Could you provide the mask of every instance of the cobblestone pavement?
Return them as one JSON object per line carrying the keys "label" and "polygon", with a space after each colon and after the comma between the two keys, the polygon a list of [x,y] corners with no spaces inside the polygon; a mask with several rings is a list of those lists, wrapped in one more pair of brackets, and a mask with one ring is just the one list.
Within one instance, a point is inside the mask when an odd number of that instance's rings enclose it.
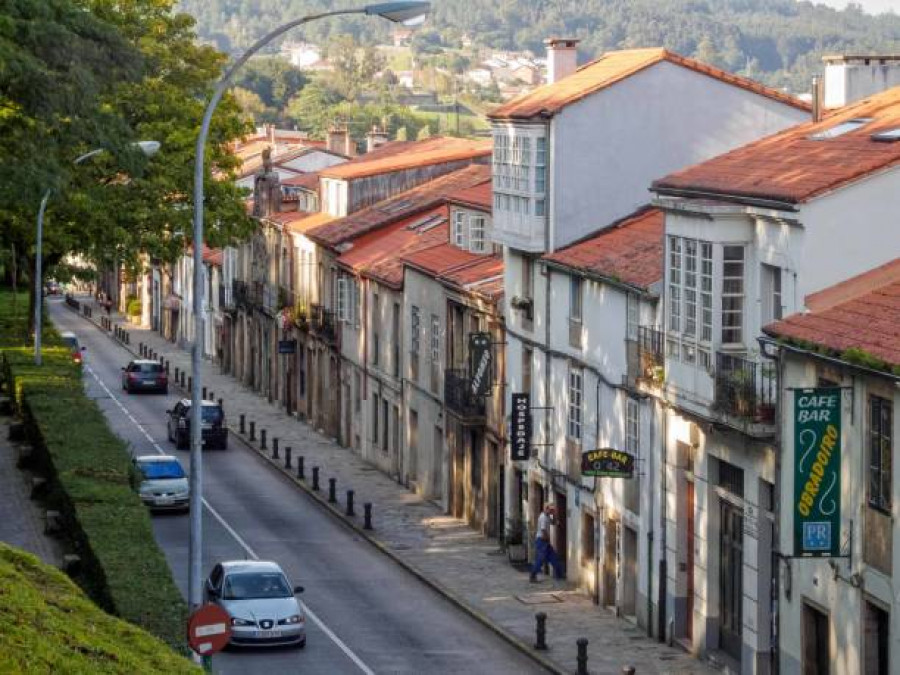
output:
{"label": "cobblestone pavement", "polygon": [[[246,447],[261,454],[299,488],[311,493],[311,467],[320,466],[319,501],[402,565],[497,632],[540,659],[552,671],[570,673],[577,672],[577,638],[588,638],[588,671],[594,674],[620,674],[626,665],[634,666],[637,673],[711,673],[716,671],[679,650],[647,637],[641,629],[596,606],[570,583],[547,580],[537,584],[529,583],[527,571],[511,566],[495,539],[486,538],[468,527],[464,521],[445,515],[438,506],[410,492],[356,455],[246,387],[213,364],[203,362],[203,382],[211,396],[223,399],[228,424],[237,438],[240,413],[256,423],[257,441],[251,443],[246,435],[241,440]],[[137,354],[141,342],[170,362],[170,371],[190,369],[190,354],[152,331],[123,323],[123,316],[112,312],[113,324],[126,327],[130,334],[129,348]],[[546,613],[548,651],[539,652],[534,649],[536,612]],[[284,469],[284,447],[305,458],[306,481],[296,479],[296,463],[291,470]],[[362,504],[372,502],[374,531],[362,530]],[[356,517],[344,517],[345,490],[355,490]],[[337,505],[327,505],[328,478],[337,479]],[[281,454],[277,461],[271,458],[271,440],[278,437]],[[269,449],[263,453],[259,447],[259,432],[266,429]],[[94,304],[93,321],[97,324],[106,313]]]}

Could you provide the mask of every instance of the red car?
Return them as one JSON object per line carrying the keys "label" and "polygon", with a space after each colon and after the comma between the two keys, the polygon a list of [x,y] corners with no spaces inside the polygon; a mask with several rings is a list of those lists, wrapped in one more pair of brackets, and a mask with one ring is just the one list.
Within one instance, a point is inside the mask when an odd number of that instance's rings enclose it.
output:
{"label": "red car", "polygon": [[62,340],[66,346],[70,349],[72,358],[75,363],[82,363],[83,359],[83,352],[85,351],[85,347],[80,346],[78,339],[74,333],[70,332],[63,332],[61,335]]}

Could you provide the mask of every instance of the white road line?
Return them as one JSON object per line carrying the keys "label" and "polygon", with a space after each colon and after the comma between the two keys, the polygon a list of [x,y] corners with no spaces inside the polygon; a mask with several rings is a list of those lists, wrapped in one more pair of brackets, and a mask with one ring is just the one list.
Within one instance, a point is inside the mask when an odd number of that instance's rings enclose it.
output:
{"label": "white road line", "polygon": [[[304,602],[297,600],[306,614],[362,672],[368,675],[375,675],[374,671],[370,668],[330,629],[325,624]],[[152,445],[159,454],[167,454],[105,384],[91,367],[85,363],[85,368],[102,388],[114,403]],[[258,560],[259,556],[243,539],[231,525],[203,498],[202,501],[203,505],[209,512],[237,542],[252,559]]]}

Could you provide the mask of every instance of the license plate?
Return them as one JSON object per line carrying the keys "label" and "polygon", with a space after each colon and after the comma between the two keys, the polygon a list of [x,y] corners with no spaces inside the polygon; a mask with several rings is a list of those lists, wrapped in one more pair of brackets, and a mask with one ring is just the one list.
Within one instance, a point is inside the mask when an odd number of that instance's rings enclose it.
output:
{"label": "license plate", "polygon": [[156,382],[154,381],[146,380],[142,382],[144,386],[156,386]]}
{"label": "license plate", "polygon": [[173,503],[173,498],[169,497],[157,497],[156,502],[159,505],[169,505]]}
{"label": "license plate", "polygon": [[264,630],[256,632],[256,637],[261,638],[278,638],[282,637],[282,631],[278,630]]}

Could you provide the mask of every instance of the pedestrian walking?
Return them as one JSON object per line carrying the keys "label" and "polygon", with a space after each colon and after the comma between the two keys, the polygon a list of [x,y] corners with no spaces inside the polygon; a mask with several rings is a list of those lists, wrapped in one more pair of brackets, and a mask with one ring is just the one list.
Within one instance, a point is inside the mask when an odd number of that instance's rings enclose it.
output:
{"label": "pedestrian walking", "polygon": [[550,525],[555,523],[553,504],[546,504],[538,519],[536,539],[536,549],[535,560],[530,572],[530,582],[536,582],[538,573],[546,562],[554,568],[554,575],[556,579],[564,579],[561,562],[557,553],[550,542]]}

